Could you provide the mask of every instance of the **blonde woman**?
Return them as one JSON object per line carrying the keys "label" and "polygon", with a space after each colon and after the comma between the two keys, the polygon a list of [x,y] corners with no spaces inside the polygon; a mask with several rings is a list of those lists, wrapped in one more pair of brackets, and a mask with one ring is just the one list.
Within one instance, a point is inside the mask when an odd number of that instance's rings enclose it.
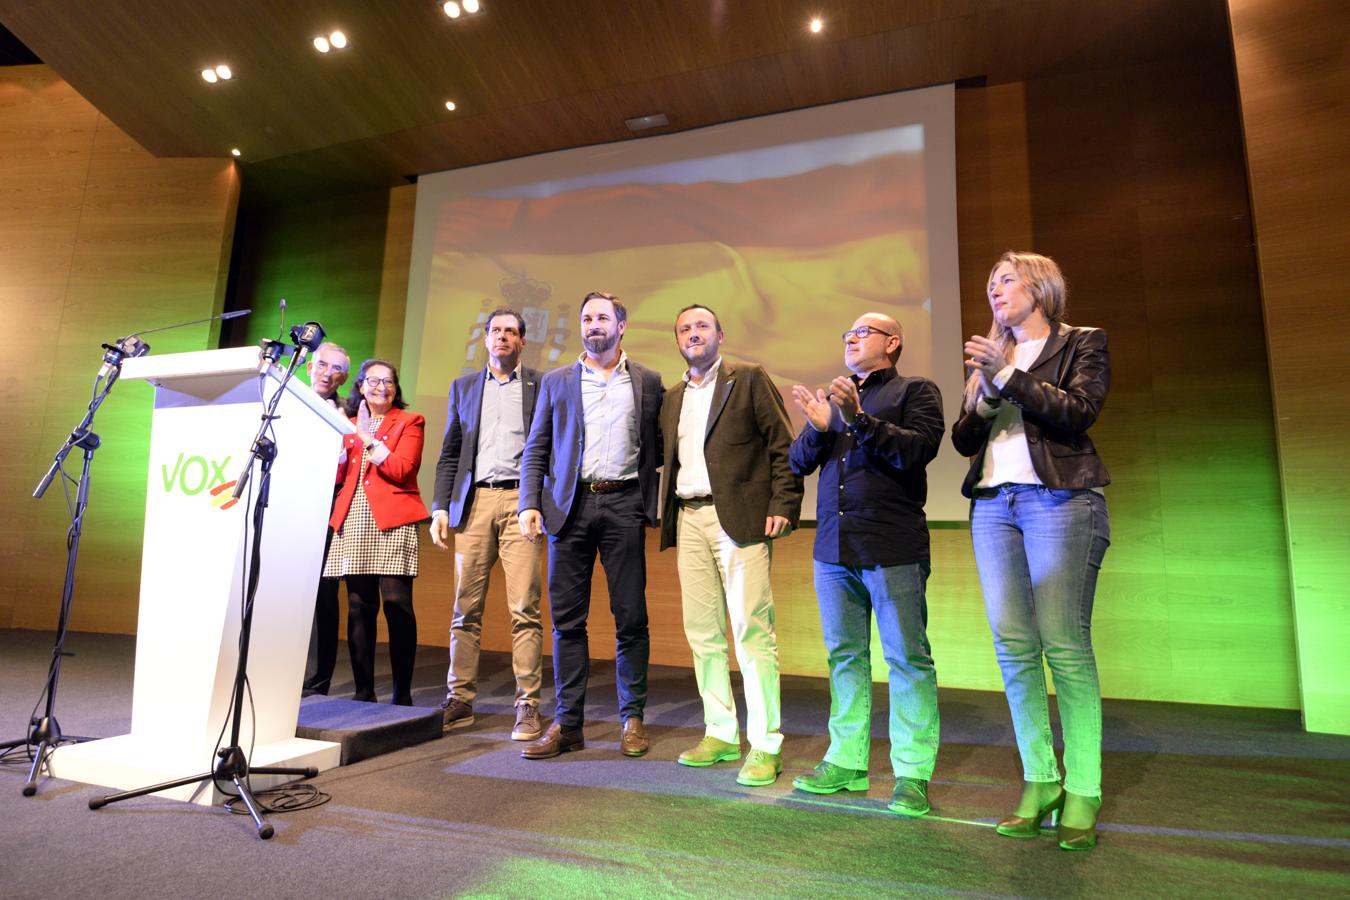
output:
{"label": "blonde woman", "polygon": [[[1095,824],[1101,803],[1101,695],[1091,641],[1090,622],[1097,576],[1109,542],[1109,519],[1102,488],[1110,479],[1087,433],[1102,409],[1110,383],[1110,367],[1106,333],[1099,329],[1067,326],[1063,321],[1066,297],[1064,278],[1054,260],[1032,253],[1008,252],[997,261],[986,286],[994,320],[988,336],[971,336],[964,348],[969,376],[961,415],[951,434],[957,451],[973,459],[962,492],[971,499],[971,534],[985,602],[1024,770],[1024,787],[1017,808],[997,825],[999,835],[1034,839],[1045,816],[1059,815],[1058,844],[1065,850],[1088,850],[1096,844]],[[1053,677],[1064,734],[1064,777],[1061,781],[1053,744],[1043,660]]]}

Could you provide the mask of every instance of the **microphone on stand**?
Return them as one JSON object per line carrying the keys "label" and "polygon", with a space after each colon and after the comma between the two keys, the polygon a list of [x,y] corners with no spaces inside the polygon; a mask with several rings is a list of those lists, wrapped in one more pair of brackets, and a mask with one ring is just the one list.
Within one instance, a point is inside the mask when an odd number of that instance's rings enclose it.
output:
{"label": "microphone on stand", "polygon": [[97,377],[102,380],[107,377],[115,370],[120,369],[121,364],[125,358],[137,358],[147,355],[151,345],[139,339],[135,334],[120,339],[113,344],[105,343],[101,345],[105,351],[102,364]]}
{"label": "microphone on stand", "polygon": [[324,340],[325,333],[320,324],[312,320],[301,325],[292,326],[290,333],[291,341],[298,349],[296,366],[302,363],[307,355],[317,350]]}

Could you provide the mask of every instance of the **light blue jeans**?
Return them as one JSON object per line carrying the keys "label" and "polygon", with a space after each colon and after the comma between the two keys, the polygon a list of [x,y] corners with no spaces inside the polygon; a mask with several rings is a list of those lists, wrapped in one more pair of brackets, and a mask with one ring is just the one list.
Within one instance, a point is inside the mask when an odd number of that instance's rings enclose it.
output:
{"label": "light blue jeans", "polygon": [[929,572],[928,563],[866,568],[814,562],[814,578],[830,672],[831,705],[829,719],[830,746],[824,760],[847,769],[866,771],[869,767],[871,724],[872,680],[870,654],[872,617],[875,613],[880,640],[889,671],[891,763],[895,776],[930,780],[938,748],[939,726],[936,673],[927,636],[925,588]]}
{"label": "light blue jeans", "polygon": [[1048,696],[1042,660],[1047,663],[1053,678],[1064,736],[1065,789],[1080,796],[1101,796],[1101,694],[1091,639],[1091,619],[1096,581],[1109,541],[1109,519],[1104,497],[1090,490],[1056,490],[1037,485],[1002,485],[994,490],[977,490],[971,513],[972,540],[989,622],[1004,683],[1026,782],[1054,782],[1059,780],[1048,707]]}

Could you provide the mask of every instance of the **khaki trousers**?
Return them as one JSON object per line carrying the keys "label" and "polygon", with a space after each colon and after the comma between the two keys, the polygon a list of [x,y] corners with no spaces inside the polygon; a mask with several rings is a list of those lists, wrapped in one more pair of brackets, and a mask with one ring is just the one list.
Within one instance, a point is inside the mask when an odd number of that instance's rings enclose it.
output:
{"label": "khaki trousers", "polygon": [[771,545],[768,541],[743,546],[735,543],[722,529],[713,503],[682,504],[679,510],[677,548],[685,633],[693,654],[696,679],[704,707],[706,735],[739,745],[738,717],[731,686],[727,632],[728,619],[745,692],[747,712],[746,733],[752,749],[778,754],[782,745],[779,668],[770,577]]}
{"label": "khaki trousers", "polygon": [[476,698],[483,610],[492,567],[500,557],[505,572],[507,601],[511,617],[512,659],[516,686],[516,703],[525,702],[538,706],[540,696],[542,636],[540,616],[542,542],[532,544],[521,535],[517,517],[518,489],[500,489],[476,487],[466,520],[456,532],[454,542],[456,578],[455,604],[450,637],[450,663],[447,681],[448,697],[472,704]]}

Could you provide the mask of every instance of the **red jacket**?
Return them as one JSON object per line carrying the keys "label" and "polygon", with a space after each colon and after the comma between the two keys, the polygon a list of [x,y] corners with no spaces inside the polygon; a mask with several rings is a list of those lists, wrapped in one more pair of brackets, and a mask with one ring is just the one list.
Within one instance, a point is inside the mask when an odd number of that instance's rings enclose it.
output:
{"label": "red jacket", "polygon": [[[367,466],[364,488],[376,524],[382,530],[427,520],[429,513],[419,494],[417,479],[423,448],[425,418],[421,415],[391,407],[377,430],[376,436],[389,450],[389,455],[377,465],[373,462]],[[363,441],[355,434],[344,436],[345,461],[339,464],[336,479],[341,486],[334,503],[330,524],[334,529],[340,528],[345,520],[355,494],[361,469]]]}

